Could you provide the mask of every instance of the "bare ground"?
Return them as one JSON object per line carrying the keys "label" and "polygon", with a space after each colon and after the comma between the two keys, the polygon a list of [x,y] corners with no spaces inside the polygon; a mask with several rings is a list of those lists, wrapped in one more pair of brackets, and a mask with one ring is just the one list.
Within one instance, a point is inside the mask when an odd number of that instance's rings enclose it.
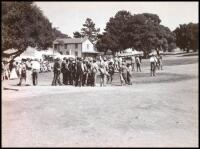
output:
{"label": "bare ground", "polygon": [[175,61],[164,67],[164,70],[158,72],[157,77],[150,77],[147,65],[143,69],[142,73],[134,73],[133,86],[118,86],[118,81],[114,82],[114,86],[100,87],[84,87],[60,86],[49,86],[50,74],[40,74],[45,76],[40,86],[22,87],[15,86],[17,80],[8,81],[3,82],[3,86],[19,89],[19,91],[7,90],[3,90],[2,95],[2,147],[48,147],[52,146],[57,147],[147,147],[194,147],[198,146],[198,70],[198,63],[192,61],[188,58],[188,64],[180,65]]}

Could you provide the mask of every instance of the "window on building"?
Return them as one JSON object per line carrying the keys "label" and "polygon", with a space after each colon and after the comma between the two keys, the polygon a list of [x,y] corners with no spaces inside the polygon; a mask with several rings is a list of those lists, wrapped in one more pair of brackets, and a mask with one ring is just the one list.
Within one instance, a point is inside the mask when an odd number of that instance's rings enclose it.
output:
{"label": "window on building", "polygon": [[75,49],[78,49],[78,44],[76,42],[75,46]]}
{"label": "window on building", "polygon": [[75,51],[75,56],[78,56],[78,51]]}
{"label": "window on building", "polygon": [[89,49],[89,44],[87,44],[87,49]]}
{"label": "window on building", "polygon": [[66,51],[66,55],[69,55],[69,51]]}
{"label": "window on building", "polygon": [[66,50],[68,45],[66,43],[65,45],[64,43],[64,47]]}
{"label": "window on building", "polygon": [[63,55],[63,52],[60,51],[59,53],[62,55]]}

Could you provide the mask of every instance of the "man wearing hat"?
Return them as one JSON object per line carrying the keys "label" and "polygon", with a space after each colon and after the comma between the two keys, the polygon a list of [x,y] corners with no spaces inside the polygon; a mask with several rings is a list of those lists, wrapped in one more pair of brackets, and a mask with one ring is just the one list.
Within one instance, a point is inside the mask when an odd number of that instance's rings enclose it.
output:
{"label": "man wearing hat", "polygon": [[79,58],[78,56],[76,66],[76,75],[75,86],[82,86],[83,73],[84,71],[83,65],[82,58]]}

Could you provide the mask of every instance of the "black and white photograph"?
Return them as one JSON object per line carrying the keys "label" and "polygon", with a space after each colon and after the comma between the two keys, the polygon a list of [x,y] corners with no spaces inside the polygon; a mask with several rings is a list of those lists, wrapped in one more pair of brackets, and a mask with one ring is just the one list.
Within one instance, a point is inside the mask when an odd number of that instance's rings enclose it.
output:
{"label": "black and white photograph", "polygon": [[1,119],[2,128],[1,135],[2,147],[199,147],[199,89],[198,85],[199,77],[199,1],[179,1],[175,2],[153,1],[107,1],[1,1],[1,8],[1,106],[2,110]]}

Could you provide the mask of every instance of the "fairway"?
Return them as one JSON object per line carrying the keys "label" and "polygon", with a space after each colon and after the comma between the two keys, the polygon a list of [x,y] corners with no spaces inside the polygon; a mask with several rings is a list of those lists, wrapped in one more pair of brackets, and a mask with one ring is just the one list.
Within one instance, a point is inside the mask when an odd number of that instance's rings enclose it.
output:
{"label": "fairway", "polygon": [[142,72],[133,72],[133,85],[129,86],[119,86],[119,81],[118,74],[115,74],[113,84],[105,87],[85,87],[63,86],[50,86],[53,76],[52,72],[39,74],[39,85],[27,87],[25,86],[16,86],[18,80],[7,80],[2,83],[4,87],[19,89],[19,91],[7,90],[2,90],[2,146],[6,147],[82,147],[86,146],[91,147],[198,147],[198,60],[198,56],[183,57],[177,56],[167,56],[163,58],[164,71],[157,71],[157,77],[150,77],[149,60],[142,60]]}

